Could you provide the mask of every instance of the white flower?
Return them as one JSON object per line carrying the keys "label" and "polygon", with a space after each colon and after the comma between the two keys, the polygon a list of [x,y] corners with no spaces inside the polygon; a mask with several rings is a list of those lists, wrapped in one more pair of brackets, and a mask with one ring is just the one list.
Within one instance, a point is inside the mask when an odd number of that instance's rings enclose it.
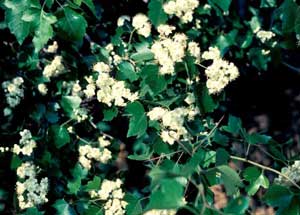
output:
{"label": "white flower", "polygon": [[147,16],[141,13],[139,13],[134,16],[132,20],[132,25],[137,31],[137,33],[145,37],[146,37],[150,36],[151,30],[151,25]]}
{"label": "white flower", "polygon": [[171,38],[160,38],[160,40],[154,42],[151,48],[151,50],[153,53],[155,58],[160,66],[160,71],[159,69],[160,74],[174,74],[174,67],[176,62],[181,62],[183,59],[185,55],[185,50],[187,46],[187,39],[186,35],[182,34],[176,34]]}
{"label": "white flower", "polygon": [[33,164],[29,162],[26,162],[21,165],[17,170],[17,174],[20,178],[25,179],[23,183],[22,183],[18,181],[16,184],[16,191],[20,209],[23,209],[31,207],[42,204],[48,201],[47,197],[46,197],[48,190],[48,178],[42,178],[39,183],[36,177],[37,167]]}
{"label": "white flower", "polygon": [[55,40],[51,46],[50,44],[46,50],[45,48],[45,52],[48,53],[56,53],[58,48],[58,45],[56,41]]}
{"label": "white flower", "polygon": [[169,210],[165,209],[163,210],[161,209],[155,209],[148,211],[142,215],[174,215],[176,214],[176,210],[172,209],[167,209]]}
{"label": "white flower", "polygon": [[199,5],[199,1],[197,0],[173,0],[169,1],[163,5],[164,12],[170,15],[174,15],[178,17],[183,23],[187,23],[192,21],[193,19],[193,15],[194,11]]}
{"label": "white flower", "polygon": [[111,144],[110,143],[110,142],[101,138],[99,138],[99,144],[101,148],[91,147],[93,146],[88,145],[80,146],[79,149],[79,161],[83,167],[89,170],[91,168],[92,160],[95,160],[102,163],[107,163],[112,157],[112,153],[106,148],[105,147]]}
{"label": "white flower", "polygon": [[192,56],[196,58],[196,62],[198,62],[199,64],[201,56],[199,44],[198,44],[195,42],[189,42],[188,45],[188,50],[191,55]]}
{"label": "white flower", "polygon": [[171,34],[172,34],[172,33],[176,28],[177,27],[165,24],[162,24],[158,26],[157,30],[159,33],[161,37],[168,36]]}
{"label": "white flower", "polygon": [[24,130],[20,132],[21,139],[19,141],[19,146],[18,144],[14,144],[13,149],[12,148],[13,153],[18,154],[18,155],[22,153],[24,155],[30,156],[35,148],[36,148],[36,143],[32,138],[31,132],[29,130],[25,129]]}
{"label": "white flower", "polygon": [[206,60],[212,60],[221,58],[221,54],[219,49],[215,47],[209,47],[209,50],[204,52],[202,55],[202,58]]}
{"label": "white flower", "polygon": [[22,85],[24,81],[22,77],[17,77],[9,81],[5,81],[2,83],[2,87],[5,93],[6,101],[9,106],[10,107],[5,108],[4,111],[4,115],[6,116],[11,115],[12,109],[10,108],[13,108],[17,106],[21,101],[21,100],[24,96],[24,89]]}
{"label": "white flower", "polygon": [[91,198],[97,198],[101,200],[105,200],[106,201],[104,205],[104,214],[107,215],[125,215],[125,209],[128,203],[127,202],[123,200],[125,194],[122,190],[121,188],[122,182],[119,178],[115,181],[113,181],[105,179],[102,183],[101,186],[100,190],[95,191],[95,190],[90,191],[90,194]]}
{"label": "white flower", "polygon": [[126,106],[127,101],[131,101],[131,102],[137,99],[139,94],[135,93],[131,93],[131,91],[125,87],[125,82],[123,81],[118,81],[109,76],[109,74],[105,73],[98,75],[98,80],[96,81],[96,85],[99,89],[97,92],[97,97],[98,101],[107,104],[108,106],[112,106],[112,104],[123,107],[124,106]]}
{"label": "white flower", "polygon": [[[281,170],[282,175],[283,174],[289,178],[296,183],[300,182],[300,161],[298,160],[296,160],[293,165],[287,167],[283,167]],[[280,184],[286,186],[292,186],[293,184],[291,182],[281,175],[279,175],[275,180],[274,182],[278,184]]]}
{"label": "white flower", "polygon": [[63,64],[62,63],[62,57],[60,56],[55,56],[52,62],[48,65],[47,64],[43,71],[43,75],[47,78],[55,77],[59,75],[65,71],[65,68]]}
{"label": "white flower", "polygon": [[39,85],[38,83],[38,90],[42,95],[46,95],[48,91],[47,87],[44,83],[40,83]]}
{"label": "white flower", "polygon": [[229,82],[235,80],[239,75],[239,73],[237,67],[233,64],[221,59],[215,59],[212,64],[208,67],[206,68],[205,73],[208,79],[206,84],[210,94],[215,94],[220,92],[227,86]]}
{"label": "white flower", "polygon": [[106,64],[103,62],[99,62],[97,63],[93,66],[93,70],[97,72],[102,72],[107,73],[111,71],[110,66]]}
{"label": "white flower", "polygon": [[117,26],[120,27],[124,25],[126,20],[127,21],[129,22],[130,21],[130,17],[126,15],[122,15],[124,16],[120,16],[117,21]]}
{"label": "white flower", "polygon": [[274,36],[275,38],[275,34],[272,32],[270,31],[260,30],[256,32],[256,36],[260,39],[262,43],[264,43],[269,40],[273,38]]}
{"label": "white flower", "polygon": [[160,107],[156,107],[154,108],[150,111],[147,114],[148,117],[149,115],[150,120],[158,120],[162,119],[162,118],[167,111],[166,109]]}

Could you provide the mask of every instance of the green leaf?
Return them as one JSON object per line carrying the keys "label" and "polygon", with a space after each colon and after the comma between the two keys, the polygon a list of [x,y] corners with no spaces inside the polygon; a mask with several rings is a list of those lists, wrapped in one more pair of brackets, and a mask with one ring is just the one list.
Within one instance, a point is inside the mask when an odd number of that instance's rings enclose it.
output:
{"label": "green leaf", "polygon": [[207,88],[205,84],[199,84],[195,87],[196,103],[197,103],[201,113],[203,114],[211,112],[217,108],[218,107],[218,103],[209,93]]}
{"label": "green leaf", "polygon": [[53,37],[53,31],[52,24],[56,22],[57,20],[55,16],[47,14],[48,13],[41,12],[42,14],[41,13],[40,21],[37,28],[35,32],[35,37],[34,35],[33,41],[35,48],[35,52],[38,53],[45,45],[48,41],[50,39]]}
{"label": "green leaf", "polygon": [[150,0],[150,2],[148,5],[148,16],[154,26],[157,27],[161,24],[165,24],[168,18],[167,14],[164,12],[163,7],[163,0]]}
{"label": "green leaf", "polygon": [[294,196],[289,205],[284,206],[284,205],[278,209],[277,214],[284,215],[299,215],[300,213],[300,200],[299,196]]}
{"label": "green leaf", "polygon": [[206,152],[204,150],[200,149],[197,149],[199,150],[195,153],[193,155],[188,162],[184,165],[183,165],[181,173],[183,174],[181,175],[186,175],[187,177],[193,174],[194,172],[199,173],[200,169],[201,169],[199,165],[204,161],[205,156]]}
{"label": "green leaf", "polygon": [[216,167],[221,174],[221,178],[224,184],[226,191],[226,192],[228,195],[232,195],[236,193],[238,190],[238,186],[239,188],[242,184],[241,180],[238,174],[233,169],[228,166],[224,165]]}
{"label": "green leaf", "polygon": [[14,155],[13,155],[11,160],[10,167],[12,170],[16,170],[22,163],[22,160],[18,157],[20,156]]}
{"label": "green leaf", "polygon": [[125,201],[129,204],[126,207],[126,211],[127,213],[125,214],[135,215],[139,215],[144,213],[142,213],[143,211],[140,200],[138,198],[131,194],[126,194],[125,197]]}
{"label": "green leaf", "polygon": [[162,179],[158,188],[151,193],[149,203],[146,209],[148,210],[153,209],[176,209],[186,204],[183,200],[184,186],[176,180],[168,179]]}
{"label": "green leaf", "polygon": [[21,45],[25,39],[30,33],[31,23],[29,22],[24,21],[22,18],[25,12],[26,12],[30,9],[31,5],[29,0],[5,0],[4,5],[6,7],[5,14],[5,19],[12,34],[14,34],[19,44]]}
{"label": "green leaf", "polygon": [[63,16],[59,18],[57,22],[58,32],[61,37],[67,40],[74,41],[81,41],[84,36],[86,31],[87,25],[87,23],[84,17],[75,11],[70,8],[66,7],[65,7],[63,11]]}
{"label": "green leaf", "polygon": [[50,129],[49,134],[51,139],[53,140],[55,145],[58,149],[62,147],[66,144],[70,142],[70,137],[68,132],[66,128],[62,126],[56,125],[54,125],[50,127]]}
{"label": "green leaf", "polygon": [[130,80],[128,81],[132,82],[138,79],[138,76],[133,65],[130,63],[126,61],[124,61],[119,64],[119,70],[117,74],[117,79],[122,80]]}
{"label": "green leaf", "polygon": [[104,109],[103,112],[104,116],[103,121],[110,121],[118,115],[118,109],[115,107],[109,107],[111,108]]}
{"label": "green leaf", "polygon": [[93,180],[88,182],[86,186],[85,184],[84,190],[88,192],[89,191],[94,190],[98,190],[100,187],[101,182],[101,178],[97,176],[94,176]]}
{"label": "green leaf", "polygon": [[60,103],[63,109],[67,114],[68,116],[72,116],[74,110],[79,108],[82,100],[81,99],[79,96],[63,96]]}
{"label": "green leaf", "polygon": [[271,186],[270,187],[267,191],[263,197],[263,200],[270,205],[274,207],[285,207],[289,205],[292,199],[293,195],[287,187],[285,187],[278,185],[275,184]]}
{"label": "green leaf", "polygon": [[146,132],[147,126],[147,119],[143,105],[139,102],[134,102],[127,105],[126,110],[127,113],[130,114],[129,129],[127,133],[127,137],[135,136],[140,137]]}
{"label": "green leaf", "polygon": [[35,208],[29,208],[23,213],[21,214],[24,215],[42,215],[45,213],[38,210],[38,209],[34,207]]}
{"label": "green leaf", "polygon": [[56,200],[54,204],[52,205],[56,210],[57,211],[56,215],[76,215],[76,213],[74,209],[63,199],[58,199],[60,200]]}
{"label": "green leaf", "polygon": [[253,16],[249,23],[252,30],[252,32],[257,32],[261,27],[260,21],[259,20],[257,16]]}
{"label": "green leaf", "polygon": [[227,12],[229,9],[231,2],[231,0],[211,0],[211,2],[213,2],[215,4],[225,12]]}
{"label": "green leaf", "polygon": [[271,142],[272,138],[272,137],[269,136],[256,133],[252,133],[252,134],[247,135],[246,139],[249,144],[269,144]]}
{"label": "green leaf", "polygon": [[216,152],[216,165],[218,166],[222,165],[226,165],[228,164],[229,156],[230,158],[229,154],[226,150],[222,148],[218,148]]}
{"label": "green leaf", "polygon": [[243,175],[245,179],[245,180],[249,182],[249,186],[246,187],[246,189],[247,193],[251,196],[255,194],[258,190],[260,187],[264,187],[266,190],[269,186],[269,182],[268,180],[260,170],[255,167],[249,167],[245,169]]}
{"label": "green leaf", "polygon": [[276,0],[261,0],[260,8],[261,6],[261,8],[265,8],[276,7]]}
{"label": "green leaf", "polygon": [[167,85],[167,83],[164,77],[165,76],[160,75],[159,73],[159,69],[157,65],[148,65],[143,68],[141,73],[143,80],[141,83],[141,87],[142,89],[145,85],[149,86],[150,93],[152,96],[156,96],[157,95],[161,92],[166,89]]}
{"label": "green leaf", "polygon": [[77,193],[79,190],[81,186],[81,179],[79,178],[76,179],[71,181],[68,181],[67,185],[69,193],[72,194],[77,194]]}
{"label": "green leaf", "polygon": [[283,4],[280,7],[280,8],[282,12],[282,28],[283,32],[288,33],[289,33],[293,32],[295,27],[295,23],[297,16],[298,16],[297,11],[299,7],[293,0],[285,0]]}
{"label": "green leaf", "polygon": [[236,215],[244,215],[249,206],[250,200],[248,197],[244,197],[240,196],[230,201],[227,206],[224,210],[224,212]]}
{"label": "green leaf", "polygon": [[151,60],[154,58],[154,54],[148,49],[142,49],[144,50],[139,50],[138,52],[131,55],[130,58],[136,62],[137,63],[138,63]]}
{"label": "green leaf", "polygon": [[231,115],[229,115],[228,123],[227,126],[222,126],[222,130],[223,130],[234,135],[238,135],[240,133],[242,126],[242,124],[241,119]]}
{"label": "green leaf", "polygon": [[76,5],[80,6],[82,2],[82,0],[73,0],[73,1]]}
{"label": "green leaf", "polygon": [[82,2],[88,7],[95,17],[98,16],[96,14],[96,10],[95,6],[93,2],[93,0],[83,0]]}

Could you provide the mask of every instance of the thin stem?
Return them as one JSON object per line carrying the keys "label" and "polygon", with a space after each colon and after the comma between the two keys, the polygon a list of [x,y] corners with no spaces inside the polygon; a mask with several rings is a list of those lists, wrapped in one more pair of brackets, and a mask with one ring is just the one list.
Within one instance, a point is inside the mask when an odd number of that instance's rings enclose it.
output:
{"label": "thin stem", "polygon": [[286,175],[274,169],[255,162],[247,159],[246,158],[242,158],[237,156],[230,156],[231,159],[240,161],[248,163],[258,167],[264,170],[266,170],[274,173],[283,177],[289,181],[296,187],[299,189],[300,189],[300,187],[295,181],[291,179]]}
{"label": "thin stem", "polygon": [[200,141],[202,142],[193,149],[193,154],[196,152],[201,145],[205,141],[210,138],[210,137],[213,133],[218,127],[224,118],[224,115],[223,115],[213,128],[203,140]]}

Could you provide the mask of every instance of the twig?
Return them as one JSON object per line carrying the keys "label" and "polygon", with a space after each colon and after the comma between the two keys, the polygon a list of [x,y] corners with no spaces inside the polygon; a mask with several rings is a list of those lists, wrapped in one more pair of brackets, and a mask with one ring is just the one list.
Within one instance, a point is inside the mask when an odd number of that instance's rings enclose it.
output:
{"label": "twig", "polygon": [[255,162],[247,159],[246,158],[242,158],[237,156],[230,156],[231,159],[240,161],[248,163],[258,167],[264,170],[266,170],[274,173],[283,177],[289,181],[296,187],[299,189],[300,189],[300,187],[295,181],[291,179],[286,175],[280,172],[279,171],[269,167]]}

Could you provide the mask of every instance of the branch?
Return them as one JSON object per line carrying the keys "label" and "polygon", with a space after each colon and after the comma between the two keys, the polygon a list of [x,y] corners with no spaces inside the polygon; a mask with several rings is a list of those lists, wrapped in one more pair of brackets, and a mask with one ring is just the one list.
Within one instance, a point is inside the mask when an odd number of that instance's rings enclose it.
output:
{"label": "branch", "polygon": [[243,158],[235,156],[230,156],[231,159],[240,161],[248,163],[258,167],[264,170],[266,170],[274,173],[283,177],[289,181],[296,187],[299,189],[300,189],[300,187],[295,181],[291,179],[286,175],[274,169],[267,166],[265,166],[263,165],[250,160],[248,160],[245,158]]}

